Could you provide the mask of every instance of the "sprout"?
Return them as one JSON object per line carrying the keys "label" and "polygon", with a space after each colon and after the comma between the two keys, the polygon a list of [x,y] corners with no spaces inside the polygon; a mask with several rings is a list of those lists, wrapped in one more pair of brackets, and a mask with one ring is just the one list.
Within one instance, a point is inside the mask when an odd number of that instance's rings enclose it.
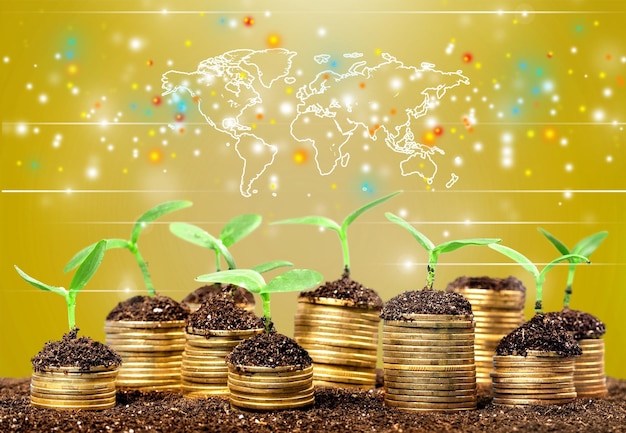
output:
{"label": "sprout", "polygon": [[[263,308],[265,331],[269,333],[274,328],[271,319],[270,296],[272,293],[283,292],[302,291],[317,285],[321,282],[323,278],[321,274],[313,270],[301,269],[293,269],[275,277],[267,283],[265,281],[260,273],[260,267],[256,267],[257,270],[251,269],[235,269],[198,276],[195,281],[206,282],[215,282],[228,284],[232,284],[243,287],[252,293],[258,293],[263,301]],[[285,262],[280,261],[278,262],[272,262],[261,265],[265,271],[284,265]]]}
{"label": "sprout", "polygon": [[[170,201],[158,205],[150,209],[140,216],[135,223],[132,230],[130,240],[118,239],[108,239],[106,243],[106,249],[119,248],[126,248],[133,254],[141,270],[146,287],[150,296],[154,296],[156,292],[152,283],[147,264],[141,256],[137,242],[141,231],[153,221],[169,213],[193,205],[188,201]],[[90,245],[77,253],[65,266],[64,271],[65,273],[79,265],[94,245]]]}
{"label": "sprout", "polygon": [[428,272],[427,276],[426,289],[432,289],[434,284],[436,267],[440,253],[447,253],[469,245],[488,245],[502,241],[501,239],[485,238],[479,238],[460,240],[454,240],[442,243],[442,244],[435,246],[433,242],[403,219],[389,212],[385,214],[388,220],[404,228],[409,231],[422,247],[428,252],[429,258],[427,270]]}
{"label": "sprout", "polygon": [[319,216],[310,216],[276,221],[270,224],[300,224],[315,225],[322,228],[334,230],[338,233],[342,248],[344,265],[344,276],[349,278],[350,272],[350,263],[347,236],[347,230],[350,224],[363,213],[377,205],[401,193],[403,191],[398,191],[373,201],[359,208],[347,216],[340,225],[335,221],[325,217]]}
{"label": "sprout", "polygon": [[202,229],[192,224],[175,222],[169,226],[171,232],[180,238],[196,245],[215,251],[216,271],[221,271],[220,256],[223,256],[228,265],[228,269],[235,269],[236,267],[232,256],[227,248],[234,244],[255,230],[261,224],[262,216],[255,214],[245,214],[236,217],[227,222],[220,232],[219,238],[214,237]]}
{"label": "sprout", "polygon": [[[542,228],[537,228],[556,248],[561,254],[579,254],[588,258],[593,253],[607,236],[608,232],[604,231],[593,234],[581,240],[570,250],[560,241],[558,239]],[[569,259],[570,263],[568,272],[568,276],[563,303],[564,307],[568,309],[570,302],[570,298],[573,292],[572,288],[576,266],[579,262],[574,259]]]}
{"label": "sprout", "polygon": [[69,291],[62,287],[52,286],[41,282],[24,273],[20,268],[15,265],[15,269],[23,279],[38,289],[59,294],[64,298],[67,306],[68,322],[70,331],[76,327],[75,319],[76,297],[92,277],[102,262],[106,248],[107,240],[102,240],[95,244],[87,251],[79,265],[70,283]]}
{"label": "sprout", "polygon": [[578,254],[566,254],[556,258],[546,265],[541,272],[538,269],[527,257],[509,247],[496,244],[490,244],[489,247],[501,253],[519,264],[525,269],[532,274],[535,280],[536,290],[535,313],[541,315],[543,311],[542,300],[543,285],[545,281],[545,277],[548,271],[559,262],[567,260],[575,260],[578,262],[583,261],[587,263],[591,263],[586,257]]}

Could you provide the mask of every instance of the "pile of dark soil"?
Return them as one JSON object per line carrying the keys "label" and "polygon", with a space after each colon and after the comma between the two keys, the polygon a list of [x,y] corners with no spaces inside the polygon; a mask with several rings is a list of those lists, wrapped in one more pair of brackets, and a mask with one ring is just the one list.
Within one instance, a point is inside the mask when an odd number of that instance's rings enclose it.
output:
{"label": "pile of dark soil", "polygon": [[273,367],[294,366],[294,368],[299,370],[307,367],[312,364],[312,360],[307,351],[300,346],[292,339],[276,332],[262,333],[245,340],[234,348],[226,358],[226,362],[233,365],[269,367]]}
{"label": "pile of dark soil", "polygon": [[82,371],[87,371],[94,367],[102,366],[106,367],[119,366],[122,361],[121,357],[109,347],[88,337],[77,337],[79,329],[75,328],[64,335],[60,341],[51,341],[46,343],[41,351],[35,356],[31,360],[34,371],[41,372],[48,368],[69,367],[77,367]]}
{"label": "pile of dark soil", "polygon": [[554,320],[559,321],[566,330],[571,333],[576,340],[598,338],[602,336],[606,333],[606,328],[604,323],[591,314],[576,310],[572,310],[568,308],[564,308],[562,311],[546,313],[547,316]]}
{"label": "pile of dark soil", "polygon": [[264,327],[262,319],[240,307],[236,305],[232,298],[211,297],[204,302],[197,311],[191,313],[187,319],[187,327],[188,331],[192,328],[196,330],[243,330],[263,328]]}
{"label": "pile of dark soil", "polygon": [[229,284],[224,284],[216,283],[209,285],[205,285],[188,294],[180,303],[184,305],[191,304],[201,304],[213,297],[225,297],[232,298],[237,305],[242,307],[247,305],[254,306],[255,302],[254,295],[243,288]]}
{"label": "pile of dark soil", "polygon": [[491,290],[495,291],[510,290],[525,292],[526,288],[520,280],[512,276],[505,278],[493,278],[485,276],[479,277],[473,277],[461,276],[450,282],[446,288],[446,291],[452,291],[459,288],[467,288]]}
{"label": "pile of dark soil", "polygon": [[381,312],[381,318],[385,320],[406,320],[405,315],[410,314],[463,315],[467,315],[472,314],[471,304],[460,294],[453,292],[445,292],[437,290],[424,289],[413,291],[406,291],[394,297],[387,302]]}
{"label": "pile of dark soil", "polygon": [[566,357],[581,355],[582,350],[572,335],[566,331],[562,324],[560,319],[555,319],[554,316],[537,314],[533,318],[516,329],[502,339],[496,348],[496,355],[517,355],[526,356],[529,350],[548,352],[554,352],[561,356]]}
{"label": "pile of dark soil", "polygon": [[338,432],[360,433],[365,432],[469,432],[511,433],[516,431],[541,433],[554,432],[624,432],[626,428],[626,381],[608,378],[609,396],[604,399],[577,399],[568,404],[549,406],[506,407],[493,405],[488,388],[479,388],[478,410],[448,413],[411,413],[383,406],[383,390],[365,390],[316,387],[314,406],[308,409],[261,413],[246,412],[232,408],[226,398],[188,399],[179,394],[131,391],[117,391],[117,405],[113,408],[97,412],[61,411],[34,408],[29,405],[29,379],[0,379],[0,430],[4,433],[21,432],[80,432],[141,433],[145,432],[168,433],[211,431],[216,432],[255,432],[266,433],[299,432],[303,433]]}
{"label": "pile of dark soil", "polygon": [[106,321],[164,321],[185,320],[189,313],[189,309],[183,306],[171,298],[162,295],[150,296],[139,295],[130,298],[117,304],[106,317]]}
{"label": "pile of dark soil", "polygon": [[353,280],[349,277],[349,273],[345,271],[340,279],[326,282],[314,290],[310,291],[301,292],[300,297],[309,299],[314,302],[316,298],[331,298],[349,301],[350,306],[380,310],[383,305],[383,299],[372,289],[368,288]]}

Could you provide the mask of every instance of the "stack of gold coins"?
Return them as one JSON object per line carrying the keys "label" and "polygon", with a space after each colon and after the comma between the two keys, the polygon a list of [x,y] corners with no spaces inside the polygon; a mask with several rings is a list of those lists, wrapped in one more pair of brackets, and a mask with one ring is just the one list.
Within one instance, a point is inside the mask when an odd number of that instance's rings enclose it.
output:
{"label": "stack of gold coins", "polygon": [[599,338],[597,339],[582,339],[577,341],[583,351],[582,355],[576,358],[575,362],[574,383],[578,397],[594,398],[607,396],[606,378],[604,370],[604,340]]}
{"label": "stack of gold coins", "polygon": [[145,390],[179,390],[181,383],[181,361],[185,343],[184,320],[158,322],[154,321],[105,321],[106,343],[120,355],[123,361],[116,382],[118,388],[131,388]]}
{"label": "stack of gold coins", "polygon": [[46,408],[69,409],[98,410],[111,408],[115,406],[116,398],[116,387],[115,382],[119,367],[96,367],[84,372],[75,367],[59,367],[57,368],[50,368],[40,372],[33,372],[31,379],[31,406]]}
{"label": "stack of gold coins", "polygon": [[454,291],[464,296],[471,304],[475,322],[475,349],[476,373],[477,383],[491,383],[490,374],[493,368],[493,357],[496,347],[502,338],[524,323],[525,292],[517,290],[491,290],[465,287],[467,288],[453,288]]}
{"label": "stack of gold coins", "polygon": [[508,406],[562,404],[572,401],[577,395],[574,382],[575,357],[563,357],[553,352],[528,351],[527,356],[493,356],[494,370],[491,374],[493,391],[493,403]]}
{"label": "stack of gold coins", "polygon": [[231,351],[239,343],[257,333],[263,332],[263,328],[248,330],[211,330],[207,331],[193,329],[188,327],[186,331],[186,343],[182,358],[181,374],[182,382],[182,389],[186,397],[204,397],[210,395],[224,395],[228,394],[227,380],[228,376],[228,368],[224,359]]}
{"label": "stack of gold coins", "polygon": [[417,314],[405,315],[405,320],[385,320],[383,324],[383,360],[384,366],[385,404],[405,410],[424,411],[455,411],[477,409],[476,370],[474,355],[474,332],[472,316]]}
{"label": "stack of gold coins", "polygon": [[295,369],[291,366],[283,367],[269,367],[237,366],[228,364],[228,384],[231,405],[239,408],[262,411],[269,411],[300,408],[312,405],[314,401],[313,372],[313,365],[303,369]]}
{"label": "stack of gold coins", "polygon": [[356,307],[349,301],[327,298],[299,298],[295,321],[294,340],[306,350],[314,361],[314,381],[316,385],[365,388],[375,387],[378,342],[379,310]]}

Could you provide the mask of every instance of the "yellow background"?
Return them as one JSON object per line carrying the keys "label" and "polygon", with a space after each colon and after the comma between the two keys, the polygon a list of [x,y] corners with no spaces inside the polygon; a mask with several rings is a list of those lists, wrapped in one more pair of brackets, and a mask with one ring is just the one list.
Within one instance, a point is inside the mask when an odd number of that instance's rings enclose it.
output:
{"label": "yellow background", "polygon": [[[272,220],[315,214],[341,221],[350,211],[379,196],[402,188],[404,193],[359,218],[349,229],[353,278],[378,291],[385,300],[405,290],[422,288],[426,276],[426,254],[410,235],[384,218],[385,210],[401,214],[435,242],[472,237],[498,237],[536,262],[540,268],[558,254],[536,229],[541,225],[571,247],[582,237],[604,229],[610,234],[592,258],[593,264],[577,270],[572,307],[591,312],[606,322],[606,372],[625,379],[626,329],[625,168],[626,65],[625,6],[623,1],[528,1],[524,2],[468,1],[157,1],[151,2],[2,0],[0,51],[0,106],[2,122],[0,153],[0,377],[30,375],[30,359],[46,341],[59,338],[66,329],[66,313],[61,297],[29,287],[13,270],[14,263],[42,282],[67,287],[72,277],[61,272],[68,259],[81,248],[102,238],[128,238],[135,217],[163,200],[187,199],[195,205],[168,216],[141,233],[140,246],[158,291],[179,300],[198,286],[193,277],[215,270],[213,254],[173,237],[166,226],[171,220],[195,223],[216,236],[225,222],[240,213],[255,212],[264,216],[263,227],[230,249],[240,269],[277,258],[320,271],[328,281],[340,277],[341,251],[336,234],[305,226],[268,226]],[[236,49],[266,49],[272,35],[278,36],[278,46],[299,53],[293,69],[302,71],[301,85],[324,68],[313,61],[313,55],[328,53],[337,61],[336,71],[345,72],[345,53],[362,52],[372,63],[384,51],[410,66],[430,61],[443,71],[463,70],[471,85],[452,89],[430,113],[412,124],[417,140],[425,140],[436,124],[444,129],[434,142],[446,153],[435,158],[440,172],[430,186],[416,176],[400,176],[399,156],[378,141],[356,136],[344,148],[352,155],[348,166],[321,177],[312,160],[312,149],[288,136],[288,120],[267,100],[268,114],[255,125],[280,148],[274,164],[256,181],[257,194],[245,199],[238,191],[242,163],[223,135],[211,130],[187,97],[185,111],[166,96],[158,106],[151,101],[160,94],[161,75],[171,69],[193,72],[200,61]],[[81,333],[103,341],[103,317],[118,301],[143,292],[140,272],[128,251],[109,250],[99,271],[78,299],[77,318]],[[435,285],[440,288],[459,275],[517,276],[528,286],[527,317],[532,314],[534,286],[528,272],[487,248],[471,247],[441,256]],[[292,336],[296,294],[276,294],[273,305],[274,320],[281,332]],[[544,304],[547,311],[559,309],[567,270],[560,266],[547,275]],[[453,171],[460,179],[451,189],[444,186]],[[462,119],[472,114],[471,132]],[[309,156],[305,162],[297,162],[296,153]],[[255,20],[251,27],[243,23],[247,15]],[[184,112],[183,122],[175,122],[176,113]],[[276,106],[287,96],[276,94]]]}

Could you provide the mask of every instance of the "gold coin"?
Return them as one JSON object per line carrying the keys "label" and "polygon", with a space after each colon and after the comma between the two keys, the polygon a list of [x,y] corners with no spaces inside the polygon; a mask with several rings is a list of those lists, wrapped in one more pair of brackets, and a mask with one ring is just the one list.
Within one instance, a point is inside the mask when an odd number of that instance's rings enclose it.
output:
{"label": "gold coin", "polygon": [[430,329],[384,324],[383,327],[383,332],[387,332],[395,334],[407,334],[426,335],[424,336],[432,335],[443,338],[451,338],[455,338],[455,336],[460,336],[457,338],[463,338],[468,335],[474,333],[474,328],[470,326],[463,328],[454,328],[442,327]]}
{"label": "gold coin", "polygon": [[505,393],[501,390],[494,390],[494,398],[505,398],[528,399],[554,400],[571,399],[576,398],[576,392],[573,388],[569,391],[559,392],[541,392],[544,390],[530,390],[524,391],[520,390],[516,390],[512,393]]}
{"label": "gold coin", "polygon": [[406,378],[406,380],[400,381],[393,381],[389,380],[385,381],[385,388],[390,388],[396,390],[395,393],[399,393],[401,389],[434,391],[476,391],[476,382],[468,379],[467,381],[456,381],[434,382],[428,381],[428,378]]}
{"label": "gold coin", "polygon": [[282,402],[297,401],[310,398],[314,395],[314,388],[311,384],[309,388],[292,392],[278,392],[256,393],[252,394],[247,392],[241,392],[231,388],[229,388],[231,399],[235,398],[240,401],[257,402],[279,401]]}
{"label": "gold coin", "polygon": [[196,388],[187,385],[183,385],[182,389],[185,398],[206,398],[210,396],[228,396],[229,392],[227,387],[214,386],[205,386],[207,387],[200,386]]}
{"label": "gold coin", "polygon": [[474,343],[473,340],[469,340],[465,341],[461,340],[433,340],[411,339],[386,338],[383,336],[382,342],[383,346],[407,347],[431,347],[435,346],[456,347],[458,346],[463,347],[474,347]]}
{"label": "gold coin", "polygon": [[421,403],[437,403],[444,404],[449,403],[453,404],[462,403],[471,403],[476,404],[477,398],[475,394],[471,395],[451,396],[442,396],[420,395],[402,395],[386,393],[384,397],[385,401],[397,401]]}
{"label": "gold coin", "polygon": [[512,376],[498,376],[492,372],[491,376],[493,383],[517,383],[521,384],[532,383],[571,383],[572,379],[570,376],[530,376],[526,375]]}
{"label": "gold coin", "polygon": [[340,341],[345,341],[353,343],[360,343],[368,345],[372,345],[376,341],[377,335],[368,334],[364,336],[350,333],[326,332],[317,331],[307,332],[298,332],[296,328],[296,332],[294,335],[295,338],[304,338],[325,340],[330,339],[336,339]]}
{"label": "gold coin", "polygon": [[342,318],[358,318],[362,320],[374,321],[375,322],[380,321],[379,311],[359,308],[346,308],[334,306],[327,306],[319,304],[306,304],[298,303],[298,306],[296,316],[305,315],[316,315],[320,317],[326,317],[330,316]]}
{"label": "gold coin", "polygon": [[426,367],[431,366],[459,366],[470,365],[474,366],[475,364],[473,356],[469,358],[432,359],[417,357],[397,357],[383,356],[383,362],[385,365],[390,364],[395,364],[417,366],[422,366]]}
{"label": "gold coin", "polygon": [[530,398],[552,398],[553,395],[559,395],[559,396],[575,394],[576,390],[574,386],[570,385],[569,387],[554,389],[535,389],[513,388],[493,387],[493,393],[498,395],[499,397],[504,396],[504,397],[514,395],[520,398],[526,398],[530,395]]}
{"label": "gold coin", "polygon": [[406,402],[389,401],[385,400],[385,404],[390,407],[394,407],[403,411],[420,412],[455,412],[469,410],[475,410],[477,406],[475,403],[461,403],[457,404],[449,403],[440,404],[436,403],[428,403]]}
{"label": "gold coin", "polygon": [[35,407],[44,408],[67,409],[95,410],[99,410],[111,408],[115,406],[115,398],[99,401],[101,400],[89,401],[67,401],[52,399],[47,399],[35,397],[31,397],[31,405]]}
{"label": "gold coin", "polygon": [[312,380],[295,385],[292,383],[286,384],[282,387],[267,388],[253,387],[249,387],[245,385],[238,385],[229,380],[228,386],[231,393],[235,393],[239,395],[245,395],[256,398],[258,396],[264,396],[268,398],[278,399],[283,397],[287,398],[301,393],[309,393],[313,388]]}
{"label": "gold coin", "polygon": [[354,321],[350,319],[338,320],[334,318],[327,318],[318,316],[312,317],[309,315],[304,316],[300,315],[296,315],[294,319],[294,325],[297,326],[323,327],[327,327],[335,329],[347,329],[367,332],[375,330],[378,330],[380,319],[374,321],[370,320],[362,321]]}
{"label": "gold coin", "polygon": [[492,399],[493,404],[507,406],[513,406],[536,405],[555,405],[564,404],[572,402],[575,398],[552,399],[530,398],[503,398],[494,396],[493,401]]}
{"label": "gold coin", "polygon": [[231,405],[244,409],[248,409],[260,411],[266,411],[281,410],[303,408],[312,405],[314,402],[314,395],[304,397],[296,400],[282,401],[271,401],[267,402],[261,401],[252,401],[234,396],[231,392],[230,397]]}
{"label": "gold coin", "polygon": [[39,390],[31,388],[30,395],[33,397],[45,399],[52,399],[62,401],[79,401],[83,400],[87,401],[100,400],[108,400],[115,397],[116,393],[116,389],[109,390],[105,392],[95,393],[81,393],[77,394],[73,393],[45,392],[40,392]]}
{"label": "gold coin", "polygon": [[475,364],[461,365],[416,365],[398,364],[384,363],[384,368],[391,370],[418,371],[431,371],[435,372],[446,371],[475,371]]}
{"label": "gold coin", "polygon": [[313,383],[315,387],[335,387],[366,390],[374,388],[374,383],[346,383],[339,380],[325,381],[327,380],[314,380]]}
{"label": "gold coin", "polygon": [[420,342],[415,342],[409,345],[382,343],[382,349],[384,354],[387,353],[398,352],[415,354],[417,356],[422,353],[430,354],[449,353],[463,353],[474,354],[474,347],[471,345],[437,345],[435,346],[426,344],[424,345],[415,345]]}
{"label": "gold coin", "polygon": [[383,358],[387,357],[396,358],[405,358],[427,360],[435,360],[444,359],[448,360],[455,359],[470,359],[474,360],[475,358],[473,351],[469,350],[465,351],[450,351],[446,352],[442,351],[424,351],[420,352],[397,350],[383,350]]}
{"label": "gold coin", "polygon": [[413,321],[384,321],[386,326],[402,327],[409,328],[429,330],[430,331],[438,329],[467,329],[474,330],[474,323],[471,321],[449,321],[451,322],[444,321],[440,322],[415,320]]}
{"label": "gold coin", "polygon": [[343,359],[332,357],[326,357],[313,355],[309,353],[314,362],[314,366],[320,364],[339,366],[347,367],[366,368],[376,368],[377,360],[369,361],[362,361],[354,359]]}
{"label": "gold coin", "polygon": [[376,342],[370,341],[356,341],[334,338],[329,337],[327,338],[320,338],[304,337],[294,336],[294,340],[303,346],[307,344],[311,344],[326,345],[336,347],[356,348],[365,349],[369,349],[374,350],[377,346]]}
{"label": "gold coin", "polygon": [[384,369],[384,375],[385,379],[389,378],[392,380],[404,380],[405,377],[429,377],[442,379],[447,378],[475,378],[475,370],[452,370],[448,371],[444,370],[418,370],[396,369]]}
{"label": "gold coin", "polygon": [[316,364],[313,371],[314,375],[320,375],[324,374],[331,375],[354,378],[361,378],[368,379],[375,378],[376,374],[374,368],[364,369],[348,368],[340,366],[335,366],[324,364]]}

